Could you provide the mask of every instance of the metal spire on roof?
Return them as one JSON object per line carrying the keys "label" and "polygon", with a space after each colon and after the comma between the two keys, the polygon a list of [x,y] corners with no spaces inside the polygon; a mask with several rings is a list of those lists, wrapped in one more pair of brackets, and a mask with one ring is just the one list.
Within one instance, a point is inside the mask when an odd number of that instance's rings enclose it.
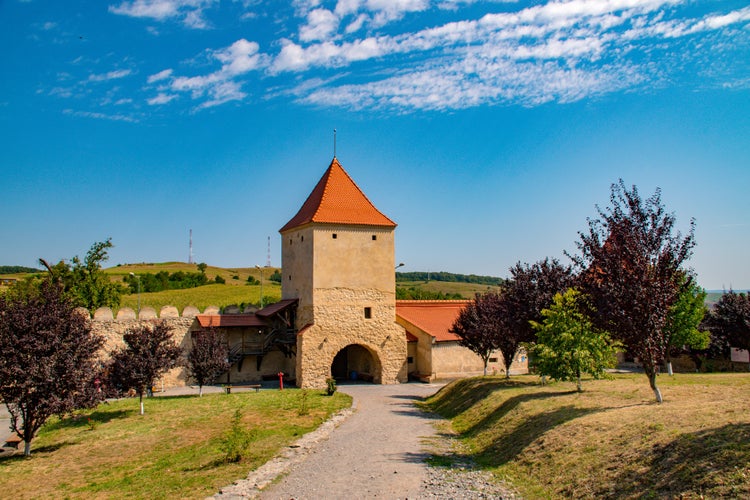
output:
{"label": "metal spire on roof", "polygon": [[336,130],[335,128],[333,129],[334,135],[334,158],[336,158]]}

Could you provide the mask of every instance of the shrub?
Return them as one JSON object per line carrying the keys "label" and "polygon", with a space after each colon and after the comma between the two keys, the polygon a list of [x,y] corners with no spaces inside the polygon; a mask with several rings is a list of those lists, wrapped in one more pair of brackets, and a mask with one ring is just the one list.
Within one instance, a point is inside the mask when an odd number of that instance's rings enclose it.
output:
{"label": "shrub", "polygon": [[336,382],[334,378],[329,378],[325,380],[327,385],[326,391],[326,395],[331,396],[336,392],[337,388]]}
{"label": "shrub", "polygon": [[231,422],[231,427],[225,432],[220,445],[220,450],[224,453],[226,462],[235,463],[241,461],[246,454],[251,442],[252,442],[254,432],[244,427],[241,422],[242,414],[240,409],[236,409]]}

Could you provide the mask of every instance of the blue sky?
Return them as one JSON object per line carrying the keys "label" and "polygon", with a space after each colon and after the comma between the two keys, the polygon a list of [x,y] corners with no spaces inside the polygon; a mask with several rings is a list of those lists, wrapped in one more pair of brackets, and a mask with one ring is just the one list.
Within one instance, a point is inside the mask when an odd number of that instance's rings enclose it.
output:
{"label": "blue sky", "polygon": [[574,251],[577,234],[608,200],[610,185],[621,178],[647,196],[660,186],[663,200],[684,232],[695,217],[697,246],[690,264],[706,289],[750,288],[750,8],[745,1],[630,0],[506,1],[439,0],[312,0],[263,2],[251,0],[144,0],[82,1],[0,0],[0,39],[2,43],[0,91],[1,264],[34,266],[40,256],[52,261],[84,254],[92,243],[112,236],[111,263],[188,260],[188,232],[192,228],[195,260],[226,267],[265,264],[269,235],[273,265],[280,265],[278,229],[295,214],[331,160],[335,127],[338,159],[377,207],[397,222],[396,258],[408,269],[507,276],[509,266]]}

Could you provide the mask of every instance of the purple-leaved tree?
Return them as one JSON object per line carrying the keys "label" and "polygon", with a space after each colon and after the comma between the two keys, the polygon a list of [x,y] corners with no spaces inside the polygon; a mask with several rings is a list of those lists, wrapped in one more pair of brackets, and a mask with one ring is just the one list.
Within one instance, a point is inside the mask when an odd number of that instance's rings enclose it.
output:
{"label": "purple-leaved tree", "polygon": [[670,335],[667,326],[670,311],[677,301],[683,286],[687,286],[684,279],[686,271],[680,267],[691,255],[694,244],[694,221],[691,220],[689,233],[685,236],[674,229],[676,219],[673,213],[667,213],[661,201],[661,192],[658,188],[653,196],[643,200],[634,186],[629,190],[621,180],[611,186],[610,205],[606,210],[597,207],[599,219],[589,219],[589,231],[579,233],[580,241],[576,244],[581,254],[571,257],[581,271],[580,287],[591,299],[596,312],[593,318],[595,326],[612,334],[615,339],[620,340],[631,354],[637,357],[642,364],[657,401],[662,403],[662,396],[656,382],[659,366],[664,363],[670,343]]}
{"label": "purple-leaved tree", "polygon": [[31,454],[31,443],[38,430],[50,416],[64,414],[76,409],[93,407],[100,402],[102,397],[95,383],[100,374],[97,356],[104,339],[92,333],[87,318],[76,310],[74,305],[64,293],[61,285],[44,278],[37,286],[14,287],[0,297],[0,396],[5,403],[11,416],[11,429],[25,442],[24,455]]}
{"label": "purple-leaved tree", "polygon": [[129,329],[123,336],[125,346],[112,353],[109,368],[109,381],[112,387],[124,393],[132,388],[139,395],[140,407],[140,413],[144,415],[143,394],[150,390],[158,378],[167,371],[177,365],[183,352],[173,339],[170,327],[165,322],[157,322],[152,325],[140,325]]}
{"label": "purple-leaved tree", "polygon": [[215,328],[210,328],[205,331],[192,332],[192,347],[188,355],[188,361],[187,366],[189,374],[199,385],[199,396],[202,396],[202,389],[204,385],[207,385],[215,382],[219,375],[225,372],[230,368],[230,364],[228,360],[228,348],[226,340]]}

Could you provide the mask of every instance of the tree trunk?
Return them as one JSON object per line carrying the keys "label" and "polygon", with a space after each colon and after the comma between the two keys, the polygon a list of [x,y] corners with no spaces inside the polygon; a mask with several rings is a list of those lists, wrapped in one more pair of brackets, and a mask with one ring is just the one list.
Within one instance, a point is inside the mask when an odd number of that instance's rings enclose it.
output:
{"label": "tree trunk", "polygon": [[506,379],[510,379],[510,367],[508,366],[507,365],[505,370],[506,372]]}
{"label": "tree trunk", "polygon": [[199,387],[199,397],[202,397],[202,391],[203,393],[202,389],[203,387],[201,384]]}
{"label": "tree trunk", "polygon": [[143,395],[142,391],[139,395],[140,407],[140,415],[144,415],[144,408],[143,399]]}
{"label": "tree trunk", "polygon": [[24,441],[24,456],[30,456],[31,452],[31,445],[30,441]]}
{"label": "tree trunk", "polygon": [[487,374],[487,370],[488,362],[489,358],[485,358],[483,359],[484,363],[483,372],[483,376],[486,376]]}
{"label": "tree trunk", "polygon": [[673,369],[671,360],[670,359],[667,363],[667,368],[668,374],[669,376],[673,376]]}
{"label": "tree trunk", "polygon": [[656,377],[657,375],[655,366],[654,368],[653,366],[647,374],[649,381],[651,387],[654,392],[656,400],[659,404],[663,402],[661,393],[656,383]]}
{"label": "tree trunk", "polygon": [[581,375],[580,371],[578,372],[577,373],[576,384],[577,388],[577,392],[582,392],[582,386]]}

